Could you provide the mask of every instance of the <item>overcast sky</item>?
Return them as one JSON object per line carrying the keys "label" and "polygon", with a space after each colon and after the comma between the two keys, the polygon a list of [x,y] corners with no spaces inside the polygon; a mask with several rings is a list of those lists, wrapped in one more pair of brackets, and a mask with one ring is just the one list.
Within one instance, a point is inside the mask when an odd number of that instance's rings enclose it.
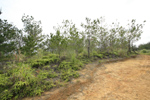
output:
{"label": "overcast sky", "polygon": [[9,23],[10,22],[17,26],[19,29],[23,28],[23,23],[22,25],[21,19],[23,15],[24,14],[32,16],[37,20],[41,20],[42,24],[43,32],[44,34],[48,34],[53,31],[53,26],[57,26],[57,22],[59,25],[65,19],[72,20],[78,27],[79,29],[81,22],[85,22],[85,17],[88,17],[94,19],[94,18],[98,18],[102,16],[104,16],[106,21],[112,23],[110,22],[116,21],[116,19],[121,23],[125,25],[129,22],[127,21],[135,18],[138,23],[142,23],[145,19],[146,21],[141,38],[136,44],[137,45],[144,43],[150,42],[150,15],[149,11],[150,9],[150,5],[149,7],[150,1],[148,0],[0,0],[0,9],[2,9],[2,13],[0,16],[1,19],[7,19]]}

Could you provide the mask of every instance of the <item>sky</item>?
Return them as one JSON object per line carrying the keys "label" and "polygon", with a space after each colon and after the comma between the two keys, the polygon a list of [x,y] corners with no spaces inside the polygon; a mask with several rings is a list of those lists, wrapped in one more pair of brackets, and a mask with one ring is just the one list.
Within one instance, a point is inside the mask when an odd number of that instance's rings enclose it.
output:
{"label": "sky", "polygon": [[41,21],[42,23],[43,34],[48,34],[54,31],[53,26],[56,26],[66,19],[71,20],[76,24],[79,29],[80,27],[81,22],[85,23],[85,18],[87,17],[92,19],[99,18],[102,16],[105,17],[106,22],[111,23],[116,21],[117,19],[121,24],[122,25],[126,25],[128,24],[128,20],[135,19],[136,19],[137,23],[141,24],[145,20],[147,21],[146,22],[143,29],[143,32],[139,41],[135,43],[137,45],[145,43],[150,42],[150,16],[149,12],[150,8],[149,3],[150,5],[149,0],[0,0],[0,9],[2,10],[2,14],[0,16],[1,19],[5,19],[9,21],[8,22],[13,24],[19,28],[19,29],[23,28],[23,24],[21,20],[22,17],[25,13],[25,15],[29,15],[34,17],[36,21]]}

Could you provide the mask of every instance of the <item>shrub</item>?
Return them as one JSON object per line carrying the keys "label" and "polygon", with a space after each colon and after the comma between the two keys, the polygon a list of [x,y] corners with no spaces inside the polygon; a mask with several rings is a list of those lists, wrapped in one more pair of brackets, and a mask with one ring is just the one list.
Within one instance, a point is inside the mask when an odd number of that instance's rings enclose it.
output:
{"label": "shrub", "polygon": [[68,82],[68,80],[69,82],[72,77],[76,78],[79,77],[79,73],[78,73],[75,71],[71,69],[69,69],[65,71],[62,71],[61,75],[61,79],[62,79]]}
{"label": "shrub", "polygon": [[93,56],[99,58],[103,58],[103,54],[98,53],[95,51],[93,51],[92,54]]}
{"label": "shrub", "polygon": [[99,64],[102,63],[101,59],[100,61],[99,59]]}
{"label": "shrub", "polygon": [[83,63],[74,56],[76,55],[72,55],[71,60],[71,67],[73,70],[77,70],[81,69],[81,68],[83,65]]}
{"label": "shrub", "polygon": [[118,56],[123,57],[127,56],[127,50],[121,49],[119,49],[118,52]]}
{"label": "shrub", "polygon": [[78,71],[77,73],[76,70],[82,69],[81,68],[83,65],[83,63],[74,56],[76,55],[72,55],[70,61],[71,62],[67,62],[65,61],[61,62],[59,66],[58,65],[58,69],[61,73],[61,76],[60,76],[62,80],[66,81],[70,81],[70,80],[73,76],[75,78],[79,77]]}
{"label": "shrub", "polygon": [[143,53],[147,53],[147,51],[148,50],[144,49],[140,51]]}
{"label": "shrub", "polygon": [[8,71],[7,69],[7,73],[1,74],[0,75],[0,100],[4,100],[9,99],[13,97],[17,98],[16,99],[20,97],[31,96],[39,95],[46,89],[48,89],[55,86],[53,82],[54,81],[45,80],[48,78],[52,78],[57,76],[57,74],[52,71],[36,71],[36,70],[31,68],[28,64],[23,64],[20,66],[12,65]]}
{"label": "shrub", "polygon": [[28,61],[31,65],[32,67],[36,67],[37,68],[41,66],[45,66],[44,65],[58,63],[60,61],[59,56],[56,54],[50,54],[46,56],[41,57],[43,58],[41,59],[30,59],[30,62],[28,59]]}
{"label": "shrub", "polygon": [[87,56],[88,54],[89,53],[85,50],[82,51],[84,52],[79,53],[78,56],[79,59],[83,59],[89,57]]}
{"label": "shrub", "polygon": [[66,70],[70,68],[71,68],[71,62],[69,62],[63,61],[63,63],[62,61],[58,67],[58,70]]}
{"label": "shrub", "polygon": [[117,56],[118,56],[118,53],[114,51],[113,54]]}
{"label": "shrub", "polygon": [[37,67],[42,66],[50,62],[52,60],[48,59],[38,59],[36,60],[32,60],[31,62],[31,66],[34,67],[39,68]]}

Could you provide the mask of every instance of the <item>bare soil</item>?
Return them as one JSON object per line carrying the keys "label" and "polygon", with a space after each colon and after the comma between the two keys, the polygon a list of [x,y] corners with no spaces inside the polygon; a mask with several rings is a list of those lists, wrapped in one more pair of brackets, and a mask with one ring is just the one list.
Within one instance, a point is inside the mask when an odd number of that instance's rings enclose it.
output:
{"label": "bare soil", "polygon": [[86,65],[86,67],[82,70],[80,72],[81,77],[77,79],[72,80],[66,87],[59,88],[57,89],[53,89],[50,91],[43,93],[41,97],[28,98],[22,99],[25,100],[150,100],[150,56],[146,55],[140,55],[135,58],[132,58],[120,61],[108,63],[109,61],[106,63],[102,64],[98,64],[98,62],[96,62]]}

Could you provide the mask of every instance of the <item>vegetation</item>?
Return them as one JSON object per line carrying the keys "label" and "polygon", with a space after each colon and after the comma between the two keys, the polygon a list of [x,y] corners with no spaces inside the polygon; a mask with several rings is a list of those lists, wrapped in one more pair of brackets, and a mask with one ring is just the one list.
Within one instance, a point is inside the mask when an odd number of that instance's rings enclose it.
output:
{"label": "vegetation", "polygon": [[150,42],[147,42],[149,43],[139,45],[138,49],[140,50],[145,49],[149,49],[150,51]]}
{"label": "vegetation", "polygon": [[1,20],[0,18],[0,58],[3,58],[4,56],[8,56],[8,53],[12,52],[16,50],[17,50],[18,43],[17,38],[18,40],[18,35],[21,34],[21,30],[20,30],[11,24],[8,23],[7,20]]}
{"label": "vegetation", "polygon": [[150,55],[150,50],[146,49],[139,50],[139,53],[142,54],[146,55]]}
{"label": "vegetation", "polygon": [[[128,24],[128,28],[121,26],[116,22],[112,23],[111,27],[106,27],[105,23],[104,18],[101,17],[97,19],[91,20],[90,18],[86,18],[86,23],[81,24],[83,31],[79,31],[73,22],[68,20],[64,20],[61,25],[55,27],[55,33],[51,33],[48,35],[42,35],[42,29],[40,21],[35,21],[33,17],[27,15],[23,15],[22,20],[24,27],[23,29],[19,29],[12,24],[10,24],[5,20],[0,20],[0,81],[0,99],[5,100],[13,98],[15,99],[19,99],[23,97],[30,96],[41,95],[41,93],[54,87],[62,86],[64,82],[67,82],[74,78],[80,77],[79,76],[78,70],[84,68],[84,65],[92,61],[99,59],[113,58],[120,57],[124,57],[129,56],[133,51],[134,53],[133,44],[134,42],[140,39],[141,34],[144,23],[142,24],[136,24],[136,20],[131,20],[131,24],[132,25]],[[143,50],[140,52],[144,53],[148,52],[147,50]]]}
{"label": "vegetation", "polygon": [[141,44],[137,47],[135,49],[141,54],[143,54],[150,55],[150,42],[147,42],[149,43]]}

